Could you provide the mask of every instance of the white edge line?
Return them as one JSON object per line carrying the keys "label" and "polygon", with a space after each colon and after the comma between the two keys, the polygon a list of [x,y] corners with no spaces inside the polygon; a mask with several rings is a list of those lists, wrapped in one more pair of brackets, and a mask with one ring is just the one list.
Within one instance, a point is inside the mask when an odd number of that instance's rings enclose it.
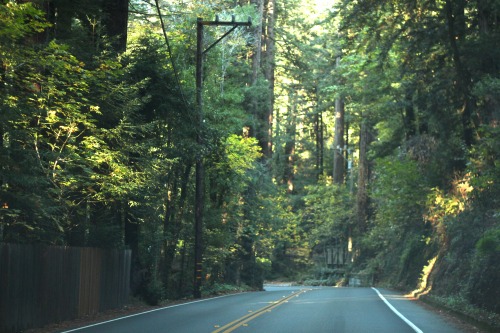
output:
{"label": "white edge line", "polygon": [[417,333],[422,333],[424,332],[420,329],[409,320],[403,315],[393,306],[389,303],[386,299],[376,288],[372,287],[372,288],[384,302],[388,307]]}
{"label": "white edge line", "polygon": [[108,323],[141,315],[154,312],[176,307],[192,304],[207,301],[225,297],[236,295],[240,295],[242,293],[239,293],[235,294],[231,294],[225,295],[209,298],[178,304],[163,307],[147,311],[134,314],[113,319],[77,328],[65,331],[61,331],[60,333],[67,333],[74,332],[101,325]]}

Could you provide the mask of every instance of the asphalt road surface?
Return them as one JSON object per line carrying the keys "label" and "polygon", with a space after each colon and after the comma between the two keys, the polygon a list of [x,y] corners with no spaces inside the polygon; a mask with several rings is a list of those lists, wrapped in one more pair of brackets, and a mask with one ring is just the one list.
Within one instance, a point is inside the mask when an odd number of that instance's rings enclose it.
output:
{"label": "asphalt road surface", "polygon": [[113,320],[64,332],[87,333],[161,333],[200,333],[204,332],[219,333],[237,332],[282,333],[319,333],[326,332],[343,333],[372,333],[376,332],[391,333],[420,332],[431,333],[456,333],[461,331],[445,321],[440,317],[399,294],[389,290],[370,288],[331,288],[267,287],[265,292],[255,292],[231,295],[185,303]]}

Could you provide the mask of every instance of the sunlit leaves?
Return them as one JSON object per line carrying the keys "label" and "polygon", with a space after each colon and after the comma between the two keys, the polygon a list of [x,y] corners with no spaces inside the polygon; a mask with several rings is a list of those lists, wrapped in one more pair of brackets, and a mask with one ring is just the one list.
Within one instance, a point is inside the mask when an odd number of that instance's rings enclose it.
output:
{"label": "sunlit leaves", "polygon": [[[127,144],[121,141],[118,147],[119,137],[125,138],[138,130],[132,129],[124,136],[126,126],[115,127],[123,117],[131,123],[132,108],[124,100],[134,101],[134,86],[125,88],[121,82],[124,74],[119,63],[108,57],[89,65],[82,62],[65,46],[52,41],[35,50],[19,54],[25,57],[14,59],[20,64],[8,68],[8,95],[1,100],[11,111],[2,115],[2,133],[9,133],[9,144],[5,146],[8,158],[4,167],[9,171],[4,178],[11,187],[1,195],[10,198],[13,213],[19,207],[23,207],[19,218],[25,225],[64,233],[80,217],[86,214],[85,202],[100,201],[108,203],[123,198],[136,188],[135,171],[128,166],[128,158],[122,148]],[[31,188],[45,194],[39,202],[24,201],[22,205],[17,200],[27,193],[23,177],[32,177]],[[108,120],[113,120],[107,126],[113,128],[106,131],[101,130],[104,109]],[[23,161],[31,161],[27,166],[17,167]],[[17,177],[10,178],[13,170],[18,172]],[[37,210],[36,214],[29,215],[32,209]],[[42,237],[34,231],[32,237]],[[114,108],[121,108],[117,114]]]}
{"label": "sunlit leaves", "polygon": [[226,139],[225,152],[229,168],[235,173],[239,175],[243,175],[248,169],[254,168],[254,164],[257,159],[261,156],[260,148],[256,139],[254,138],[244,138],[240,136],[236,135],[231,135]]}
{"label": "sunlit leaves", "polygon": [[0,6],[0,39],[4,39],[4,41],[12,41],[17,40],[29,34],[43,31],[46,28],[51,25],[44,19],[45,14],[41,11],[35,8],[32,2],[21,3],[17,3],[13,1],[7,1],[7,3]]}

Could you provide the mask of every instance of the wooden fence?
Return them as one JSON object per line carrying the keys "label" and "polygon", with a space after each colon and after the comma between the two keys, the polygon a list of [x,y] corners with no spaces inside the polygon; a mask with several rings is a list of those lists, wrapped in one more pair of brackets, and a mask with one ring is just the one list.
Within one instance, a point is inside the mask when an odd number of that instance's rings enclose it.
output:
{"label": "wooden fence", "polygon": [[96,313],[100,311],[121,307],[128,301],[130,282],[131,250],[106,250],[93,248],[59,247],[36,245],[24,245],[0,243],[0,332],[18,332],[26,329],[45,325]]}

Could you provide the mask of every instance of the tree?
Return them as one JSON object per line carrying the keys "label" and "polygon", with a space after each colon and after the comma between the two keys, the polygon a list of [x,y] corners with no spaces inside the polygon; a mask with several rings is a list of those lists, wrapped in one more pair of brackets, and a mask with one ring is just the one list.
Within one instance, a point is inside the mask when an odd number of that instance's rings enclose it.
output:
{"label": "tree", "polygon": [[[345,55],[342,61],[351,68],[342,73],[348,87],[350,103],[361,107],[362,114],[360,138],[358,192],[359,202],[372,203],[364,209],[358,208],[359,218],[365,221],[365,234],[360,235],[363,242],[364,253],[360,259],[370,267],[383,267],[377,272],[394,283],[414,285],[407,271],[417,271],[431,255],[458,255],[458,251],[466,252],[471,250],[475,241],[474,232],[457,222],[467,220],[470,216],[461,196],[468,197],[458,184],[469,184],[466,166],[470,161],[465,148],[475,146],[474,141],[482,137],[484,121],[491,121],[493,107],[491,103],[494,93],[485,99],[484,91],[475,95],[473,86],[496,70],[496,66],[484,66],[497,51],[483,50],[481,55],[473,50],[482,45],[488,45],[492,33],[497,34],[488,21],[494,17],[489,14],[496,5],[477,2],[417,2],[363,1],[355,3],[342,2],[338,6],[341,30],[345,37]],[[429,236],[429,225],[423,225],[419,219],[427,220],[423,198],[434,188],[440,189],[434,199],[440,210],[431,220],[440,220],[433,229],[435,240],[422,244],[418,239]],[[443,290],[461,277],[470,263],[462,265],[452,259],[455,275],[447,278],[438,273],[434,281]],[[451,229],[457,243],[459,231],[472,237],[461,250],[448,248],[449,231],[445,226],[457,221]],[[401,256],[385,253],[372,247],[378,237],[385,238],[383,247],[399,244],[402,238],[407,240],[399,247]],[[384,209],[392,204],[421,209],[392,219],[399,208],[391,207],[389,212]],[[403,167],[425,176],[418,180],[397,167],[398,163],[416,163],[416,167],[407,165]],[[387,186],[393,191],[404,188],[397,198],[392,198],[389,192],[380,197],[380,190]],[[438,260],[436,272],[450,271],[450,265]],[[384,229],[384,222],[398,220],[398,228],[394,225],[379,234],[378,230]],[[397,175],[409,183],[405,185],[395,180],[385,183],[389,179]],[[362,176],[364,165],[371,165],[373,171],[366,176]],[[371,142],[365,140],[367,131],[379,139]],[[490,228],[485,219],[475,227]],[[404,235],[390,233],[399,228],[405,228]],[[458,292],[448,288],[447,293]],[[388,168],[388,161],[392,161],[392,167]]]}
{"label": "tree", "polygon": [[[344,121],[345,115],[345,109],[343,97],[339,95],[336,97],[335,104],[335,125],[333,147],[334,145],[334,155],[333,178],[335,183],[340,185],[344,183],[344,160],[343,151],[348,149],[344,141],[344,131],[345,125]],[[337,66],[339,66],[340,60],[340,56],[337,56],[336,61]]]}

